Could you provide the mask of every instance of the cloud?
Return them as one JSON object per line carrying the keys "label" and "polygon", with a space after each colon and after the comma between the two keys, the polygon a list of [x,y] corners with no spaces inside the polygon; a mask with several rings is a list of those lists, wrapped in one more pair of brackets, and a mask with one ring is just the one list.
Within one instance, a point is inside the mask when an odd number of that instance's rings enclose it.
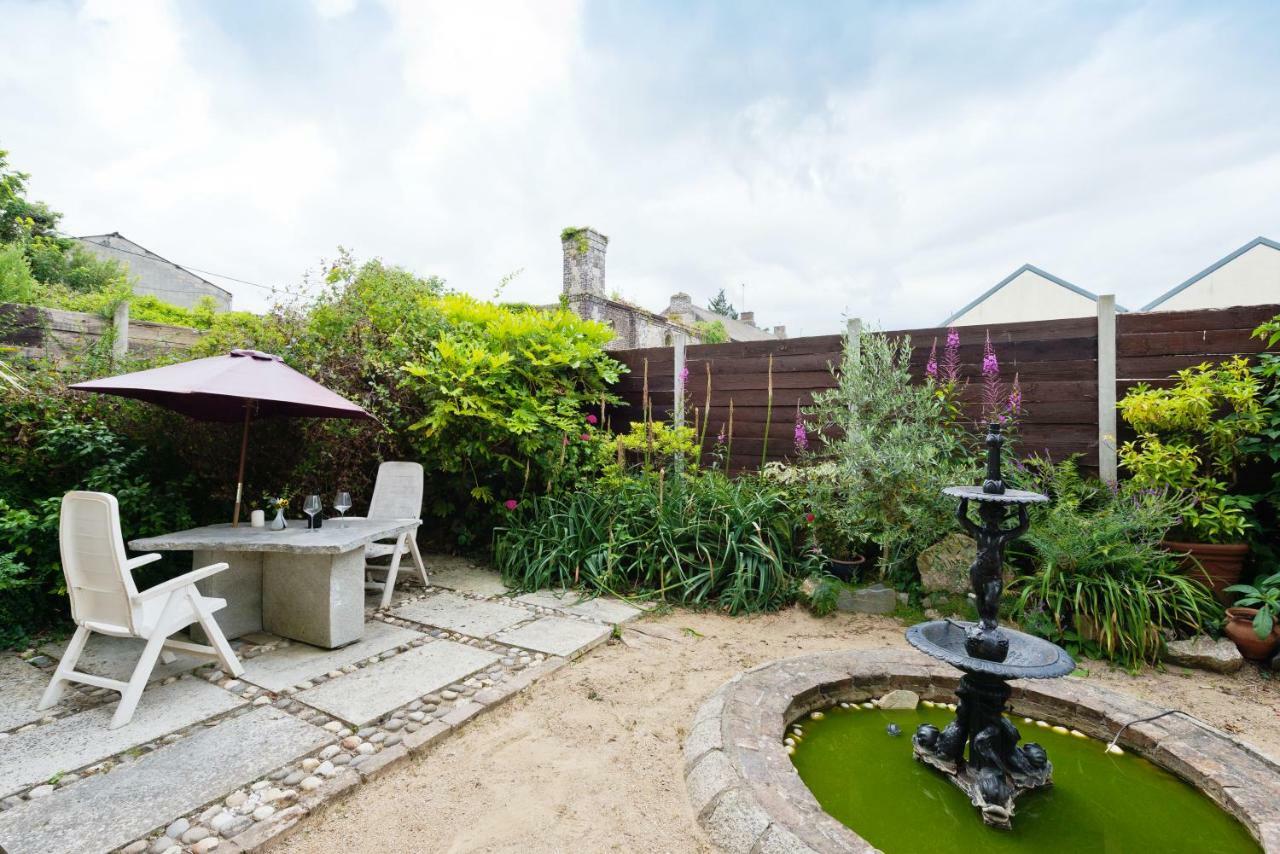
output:
{"label": "cloud", "polygon": [[[525,268],[506,296],[550,303],[560,289],[560,228],[589,223],[610,234],[609,287],[657,309],[678,289],[704,301],[724,286],[767,323],[813,334],[836,330],[843,312],[898,327],[934,324],[1025,261],[1138,305],[1260,233],[1280,237],[1280,64],[1263,35],[1278,21],[1265,6],[1173,12],[1162,6],[1018,8],[986,3],[897,7],[805,6],[759,13],[738,7],[586,6],[571,1],[477,4],[316,0],[308,17],[293,7],[270,7],[271,18],[169,3],[26,4],[0,0],[0,13],[18,37],[0,58],[0,110],[9,118],[0,141],[42,197],[66,212],[68,227],[82,232],[120,230],[166,257],[256,281],[290,282],[339,243],[448,279],[455,286],[487,297],[503,274]],[[257,290],[229,283],[241,306],[263,305]]]}

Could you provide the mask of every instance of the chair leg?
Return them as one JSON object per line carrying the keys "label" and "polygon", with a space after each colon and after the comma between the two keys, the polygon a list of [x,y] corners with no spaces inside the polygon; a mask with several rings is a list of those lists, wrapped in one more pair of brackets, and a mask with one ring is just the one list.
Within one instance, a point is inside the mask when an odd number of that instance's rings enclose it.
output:
{"label": "chair leg", "polygon": [[394,591],[394,586],[406,540],[408,533],[402,533],[397,539],[391,561],[387,571],[380,607],[384,609],[390,607]]}
{"label": "chair leg", "polygon": [[198,620],[206,635],[208,643],[214,651],[223,670],[235,679],[244,673],[244,668],[233,651],[203,598],[193,586],[188,591],[193,606],[198,616]]}
{"label": "chair leg", "polygon": [[121,696],[120,701],[109,725],[110,729],[116,729],[128,723],[131,719],[162,649],[166,636],[161,629],[157,629],[149,639]]}
{"label": "chair leg", "polygon": [[430,583],[428,578],[428,574],[416,540],[416,530],[408,534],[408,542],[412,556],[417,568],[424,587],[429,587]]}
{"label": "chair leg", "polygon": [[56,669],[54,674],[41,699],[37,709],[44,710],[52,707],[62,698],[68,675],[74,672],[75,666],[84,649],[90,633],[89,629],[83,626],[79,626],[73,635]]}

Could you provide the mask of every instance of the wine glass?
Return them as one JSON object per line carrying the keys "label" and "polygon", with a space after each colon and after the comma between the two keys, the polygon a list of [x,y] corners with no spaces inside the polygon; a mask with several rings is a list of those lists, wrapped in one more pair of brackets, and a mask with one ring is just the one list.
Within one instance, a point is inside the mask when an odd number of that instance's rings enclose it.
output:
{"label": "wine glass", "polygon": [[349,492],[344,491],[339,491],[336,495],[333,507],[345,518],[345,512],[353,506],[351,497]]}
{"label": "wine glass", "polygon": [[307,514],[311,521],[310,527],[313,531],[316,530],[314,522],[315,516],[321,511],[322,507],[321,500],[318,494],[308,495],[303,506],[303,511]]}

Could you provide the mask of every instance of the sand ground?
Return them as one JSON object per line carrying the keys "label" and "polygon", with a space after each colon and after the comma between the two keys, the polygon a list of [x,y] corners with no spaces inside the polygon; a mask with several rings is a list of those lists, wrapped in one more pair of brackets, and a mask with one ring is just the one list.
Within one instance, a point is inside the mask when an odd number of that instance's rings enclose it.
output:
{"label": "sand ground", "polygon": [[[685,797],[681,748],[688,723],[700,703],[729,677],[764,661],[816,651],[904,644],[900,622],[890,618],[838,614],[821,620],[795,608],[745,619],[680,611],[643,619],[617,639],[537,683],[496,710],[477,719],[424,754],[370,784],[320,816],[308,820],[276,850],[298,854],[317,852],[712,852],[696,823]],[[1231,678],[1179,668],[1165,672],[1149,669],[1135,677],[1096,663],[1085,663],[1091,678],[1169,707],[1184,709],[1280,758],[1280,682],[1250,666]]]}

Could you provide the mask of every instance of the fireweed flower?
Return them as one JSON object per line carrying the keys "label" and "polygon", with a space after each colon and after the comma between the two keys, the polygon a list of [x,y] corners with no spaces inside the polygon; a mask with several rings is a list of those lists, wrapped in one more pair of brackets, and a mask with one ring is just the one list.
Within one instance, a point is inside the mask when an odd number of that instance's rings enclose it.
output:
{"label": "fireweed flower", "polygon": [[726,445],[726,434],[723,427],[719,433],[718,433],[716,441],[718,445]]}
{"label": "fireweed flower", "polygon": [[1019,375],[1016,373],[1010,390],[1008,402],[1008,408],[1011,415],[1017,415],[1021,414],[1022,404],[1022,394],[1019,381]]}
{"label": "fireweed flower", "polygon": [[953,327],[948,330],[940,372],[943,380],[948,383],[955,383],[959,378],[960,360],[959,356],[960,338],[958,331]]}
{"label": "fireweed flower", "polygon": [[999,363],[990,341],[989,333],[988,331],[984,350],[984,354],[982,366],[982,373],[984,377],[996,377],[999,373]]}
{"label": "fireweed flower", "polygon": [[931,349],[925,372],[927,377],[932,380],[936,380],[938,376],[937,345],[937,340],[935,336]]}
{"label": "fireweed flower", "polygon": [[687,385],[689,377],[689,369],[686,364],[686,366],[682,367],[680,374],[681,385]]}
{"label": "fireweed flower", "polygon": [[797,451],[806,451],[809,447],[809,443],[802,415],[798,407],[797,408],[794,430],[794,443]]}
{"label": "fireweed flower", "polygon": [[503,503],[505,507],[508,511],[514,511],[518,506],[518,501],[514,499],[509,499]]}

